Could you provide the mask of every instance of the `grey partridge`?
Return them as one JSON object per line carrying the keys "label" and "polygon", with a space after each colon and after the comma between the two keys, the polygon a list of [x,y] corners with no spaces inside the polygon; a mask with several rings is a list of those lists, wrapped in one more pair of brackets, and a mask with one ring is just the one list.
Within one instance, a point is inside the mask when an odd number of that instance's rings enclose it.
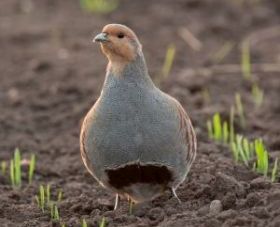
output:
{"label": "grey partridge", "polygon": [[80,135],[80,143],[82,159],[87,169],[100,184],[116,193],[116,208],[119,195],[127,197],[136,203],[151,200],[160,195],[166,190],[170,189],[177,198],[175,190],[185,179],[196,156],[196,136],[190,120],[184,109],[177,100],[157,88],[150,78],[142,51],[142,47],[133,31],[124,25],[116,24],[108,24],[103,28],[102,32],[95,37],[94,41],[100,43],[102,51],[108,59],[106,78],[100,96],[84,119]]}

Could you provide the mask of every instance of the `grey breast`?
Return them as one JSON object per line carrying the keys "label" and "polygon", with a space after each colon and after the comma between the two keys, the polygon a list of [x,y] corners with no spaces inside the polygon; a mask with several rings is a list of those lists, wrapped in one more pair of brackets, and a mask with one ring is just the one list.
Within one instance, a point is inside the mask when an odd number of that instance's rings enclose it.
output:
{"label": "grey breast", "polygon": [[86,149],[97,177],[104,174],[104,168],[115,168],[130,163],[138,162],[159,165],[165,165],[172,168],[177,173],[184,175],[186,151],[186,144],[182,143],[182,139],[180,134],[178,124],[179,124],[178,115],[170,98],[165,94],[155,87],[149,87],[141,86],[137,83],[120,81],[111,77],[112,81],[104,86],[109,86],[101,95],[100,99],[95,108],[95,113],[93,118],[89,117],[88,122]]}

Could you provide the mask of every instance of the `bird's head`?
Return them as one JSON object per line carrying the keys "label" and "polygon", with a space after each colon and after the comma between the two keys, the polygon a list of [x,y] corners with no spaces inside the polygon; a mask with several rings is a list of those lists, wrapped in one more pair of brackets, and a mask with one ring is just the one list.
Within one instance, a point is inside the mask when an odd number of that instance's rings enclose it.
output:
{"label": "bird's head", "polygon": [[125,67],[125,65],[135,60],[138,54],[140,54],[142,50],[141,45],[137,37],[133,31],[125,25],[117,24],[109,24],[105,26],[100,34],[96,35],[93,41],[101,44],[101,48],[103,53],[105,54],[109,61],[109,67],[113,67],[114,70],[119,72],[121,70]]}

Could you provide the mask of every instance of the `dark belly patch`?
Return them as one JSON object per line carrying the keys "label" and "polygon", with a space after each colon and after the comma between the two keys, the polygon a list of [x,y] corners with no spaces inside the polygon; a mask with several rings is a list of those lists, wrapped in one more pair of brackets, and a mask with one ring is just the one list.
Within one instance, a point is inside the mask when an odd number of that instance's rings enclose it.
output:
{"label": "dark belly patch", "polygon": [[138,183],[157,184],[162,185],[167,187],[168,183],[173,180],[172,179],[172,174],[169,169],[165,166],[147,165],[133,164],[129,164],[127,165],[119,168],[113,169],[107,169],[105,170],[107,174],[109,180],[109,184],[117,189],[120,189],[127,186]]}

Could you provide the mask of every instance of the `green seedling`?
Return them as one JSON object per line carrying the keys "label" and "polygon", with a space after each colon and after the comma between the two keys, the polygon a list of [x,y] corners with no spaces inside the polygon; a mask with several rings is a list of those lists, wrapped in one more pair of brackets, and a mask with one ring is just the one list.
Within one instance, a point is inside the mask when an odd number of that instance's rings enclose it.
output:
{"label": "green seedling", "polygon": [[229,140],[230,138],[230,143],[233,143],[235,138],[234,123],[235,110],[233,106],[230,108],[230,127],[229,131],[230,129],[229,135],[230,133],[229,138],[230,136]]}
{"label": "green seedling", "polygon": [[57,205],[53,202],[51,202],[49,203],[50,213],[51,219],[54,221],[59,221],[60,219],[60,217]]}
{"label": "green seedling", "polygon": [[212,139],[214,138],[213,131],[212,121],[211,120],[207,120],[207,124],[208,136],[211,140]]}
{"label": "green seedling", "polygon": [[118,0],[80,0],[80,6],[85,10],[89,12],[94,13],[106,14],[112,12],[118,8],[119,2]]}
{"label": "green seedling", "polygon": [[277,177],[278,177],[277,172],[278,174],[278,166],[279,168],[278,163],[278,158],[276,158],[274,162],[273,168],[272,171],[271,181],[274,182],[275,182]]}
{"label": "green seedling", "polygon": [[235,161],[238,162],[240,158],[246,166],[249,166],[249,161],[251,161],[253,159],[254,155],[254,143],[251,142],[246,138],[241,135],[237,134],[234,141],[232,142],[231,143],[231,150],[232,150]]}
{"label": "green seedling", "polygon": [[244,129],[246,127],[246,123],[245,118],[243,106],[241,98],[241,95],[238,93],[236,93],[235,96],[235,102],[237,111],[240,121],[241,127]]}
{"label": "green seedling", "polygon": [[19,188],[21,185],[21,180],[22,176],[21,169],[21,157],[20,152],[18,148],[16,148],[14,153],[14,157],[10,162],[10,180],[13,187],[15,187]]}
{"label": "green seedling", "polygon": [[50,189],[51,189],[49,184],[48,183],[45,189],[46,199],[46,203],[49,204],[51,200],[50,198],[51,192],[50,194]]}
{"label": "green seedling", "polygon": [[256,164],[256,171],[263,174],[265,176],[267,176],[268,170],[268,154],[267,150],[266,150],[262,140],[260,139],[256,139],[254,142],[255,146],[256,158],[257,159]]}
{"label": "green seedling", "polygon": [[99,224],[99,227],[106,227],[106,220],[104,216]]}
{"label": "green seedling", "polygon": [[210,139],[213,139],[220,142],[228,143],[230,134],[229,125],[228,127],[228,122],[224,121],[223,123],[222,121],[219,113],[215,113],[212,120],[213,121],[209,120],[207,121],[207,125],[208,135]]}
{"label": "green seedling", "polygon": [[258,108],[262,105],[264,98],[264,94],[263,90],[261,90],[259,86],[255,83],[254,85],[253,83],[252,90],[252,97],[255,104],[256,108]]}
{"label": "green seedling", "polygon": [[170,72],[174,61],[176,50],[175,45],[171,44],[170,44],[167,49],[164,62],[162,69],[162,74],[164,78],[167,78]]}
{"label": "green seedling", "polygon": [[36,195],[35,199],[36,199],[38,206],[42,211],[42,212],[46,212],[44,211],[49,208],[50,210],[51,218],[54,220],[58,220],[59,215],[57,207],[57,203],[61,201],[62,197],[62,193],[61,189],[59,190],[58,195],[57,201],[52,201],[51,198],[51,188],[49,184],[45,185],[47,186],[40,185],[39,190],[39,195]]}
{"label": "green seedling", "polygon": [[227,41],[213,56],[213,60],[217,63],[220,63],[232,50],[235,44],[233,42],[229,41]]}
{"label": "green seedling", "polygon": [[38,206],[42,211],[44,214],[46,204],[45,195],[45,190],[43,185],[40,185],[39,190],[39,195],[36,195],[35,198]]}
{"label": "green seedling", "polygon": [[248,160],[249,162],[250,157],[247,156],[249,155],[246,151],[246,150],[243,145],[243,136],[239,135],[236,135],[237,148],[241,158],[244,164],[247,166],[249,165]]}
{"label": "green seedling", "polygon": [[250,80],[252,79],[252,75],[251,70],[252,72],[251,65],[250,47],[250,43],[248,41],[244,41],[242,44],[242,52],[241,61],[241,65],[243,76],[245,79]]}
{"label": "green seedling", "polygon": [[36,163],[35,154],[32,154],[30,160],[28,175],[29,184],[31,184],[33,179],[35,168]]}
{"label": "green seedling", "polygon": [[60,202],[62,200],[63,194],[62,190],[60,188],[58,191],[57,198],[57,202]]}
{"label": "green seedling", "polygon": [[1,174],[4,176],[6,173],[7,168],[7,164],[6,161],[2,161],[1,164]]}
{"label": "green seedling", "polygon": [[218,141],[222,140],[222,125],[220,115],[219,113],[215,113],[213,119],[213,131],[214,139]]}
{"label": "green seedling", "polygon": [[229,129],[228,124],[225,120],[223,123],[223,131],[222,129],[223,133],[223,141],[225,144],[228,143],[229,135]]}
{"label": "green seedling", "polygon": [[[82,227],[87,227],[88,226],[86,220],[84,218],[82,221]],[[100,226],[100,225],[99,224],[99,226]]]}

